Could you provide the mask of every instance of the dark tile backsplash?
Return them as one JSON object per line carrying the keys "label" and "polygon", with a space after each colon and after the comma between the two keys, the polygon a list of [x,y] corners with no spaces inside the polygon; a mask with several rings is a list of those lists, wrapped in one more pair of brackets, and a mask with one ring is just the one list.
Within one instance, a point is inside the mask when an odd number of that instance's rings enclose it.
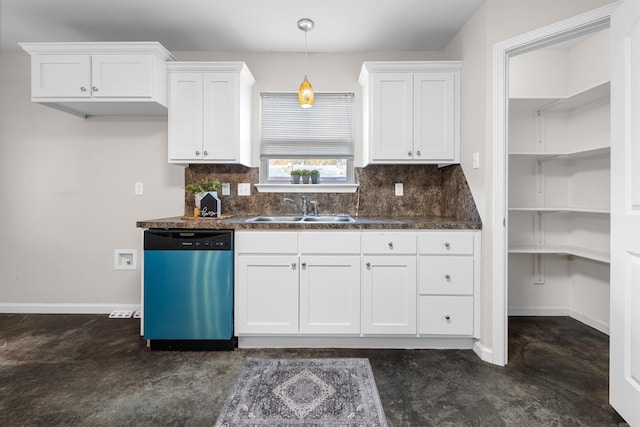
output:
{"label": "dark tile backsplash", "polygon": [[[309,191],[305,193],[311,200],[317,200],[320,213],[345,213],[355,216],[438,216],[480,222],[479,215],[462,169],[458,164],[440,168],[436,165],[370,165],[364,168],[356,168],[356,175],[360,185],[356,193],[313,193],[313,184],[297,184],[308,186]],[[239,165],[192,164],[185,169],[185,185],[208,176],[231,184],[231,196],[220,196],[222,203],[222,213],[237,216],[288,214],[295,213],[295,208],[291,205],[283,202],[283,198],[288,197],[299,200],[301,193],[260,193],[253,185],[259,182],[259,168],[250,168]],[[237,196],[237,183],[251,183],[251,196]],[[193,215],[194,199],[191,194],[185,193],[185,216]],[[403,183],[404,196],[395,196],[394,184],[399,182]]]}

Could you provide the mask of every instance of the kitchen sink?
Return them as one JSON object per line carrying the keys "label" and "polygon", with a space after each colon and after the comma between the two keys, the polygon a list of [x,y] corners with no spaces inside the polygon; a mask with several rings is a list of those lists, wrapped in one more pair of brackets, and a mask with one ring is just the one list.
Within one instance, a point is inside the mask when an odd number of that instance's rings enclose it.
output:
{"label": "kitchen sink", "polygon": [[354,223],[355,221],[351,216],[344,214],[340,214],[336,215],[305,216],[258,216],[247,220],[246,222],[255,223]]}
{"label": "kitchen sink", "polygon": [[257,216],[246,221],[249,222],[261,222],[282,223],[286,223],[299,222],[304,218],[301,216]]}

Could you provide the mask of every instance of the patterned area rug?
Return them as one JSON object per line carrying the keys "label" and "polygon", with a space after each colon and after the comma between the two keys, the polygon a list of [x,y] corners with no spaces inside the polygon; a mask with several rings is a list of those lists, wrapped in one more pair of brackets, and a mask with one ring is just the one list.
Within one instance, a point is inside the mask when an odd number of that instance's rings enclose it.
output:
{"label": "patterned area rug", "polygon": [[247,358],[234,391],[222,411],[215,426],[387,426],[384,414],[368,359],[343,358],[333,359],[269,359]]}

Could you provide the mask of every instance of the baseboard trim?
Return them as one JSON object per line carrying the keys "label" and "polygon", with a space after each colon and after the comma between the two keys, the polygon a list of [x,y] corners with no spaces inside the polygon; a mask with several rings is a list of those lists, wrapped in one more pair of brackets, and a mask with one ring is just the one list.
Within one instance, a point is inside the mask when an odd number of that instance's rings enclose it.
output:
{"label": "baseboard trim", "polygon": [[115,310],[123,310],[140,311],[140,305],[132,304],[48,304],[26,303],[0,303],[0,313],[40,314],[109,314]]}
{"label": "baseboard trim", "polygon": [[473,346],[473,351],[481,360],[485,362],[494,364],[493,355],[492,349],[483,345],[480,341],[476,341]]}
{"label": "baseboard trim", "polygon": [[509,308],[508,313],[509,316],[568,316],[607,335],[610,335],[609,325],[599,320],[591,318],[583,313],[568,308],[560,307],[538,307],[528,308]]}

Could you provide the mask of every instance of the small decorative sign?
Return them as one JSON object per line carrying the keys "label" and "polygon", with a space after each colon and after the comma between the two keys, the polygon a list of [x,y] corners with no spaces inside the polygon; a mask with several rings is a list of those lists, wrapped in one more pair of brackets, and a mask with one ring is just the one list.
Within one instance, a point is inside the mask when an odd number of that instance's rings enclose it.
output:
{"label": "small decorative sign", "polygon": [[209,192],[200,200],[200,216],[203,217],[219,218],[221,210],[221,202],[218,197],[217,192]]}

